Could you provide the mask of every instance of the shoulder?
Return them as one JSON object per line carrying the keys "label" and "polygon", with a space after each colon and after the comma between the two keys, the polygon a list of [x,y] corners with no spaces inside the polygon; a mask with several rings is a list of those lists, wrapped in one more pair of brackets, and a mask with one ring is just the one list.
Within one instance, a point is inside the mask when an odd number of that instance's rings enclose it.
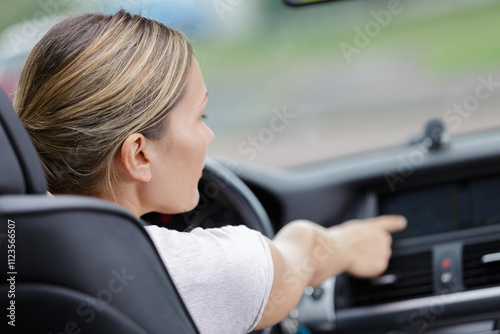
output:
{"label": "shoulder", "polygon": [[195,242],[193,243],[227,244],[237,242],[260,242],[263,237],[259,232],[250,229],[242,224],[237,226],[226,226],[218,228],[210,228],[208,229],[196,228],[190,232],[181,232],[156,226],[145,226],[146,230],[156,244],[156,240],[163,241],[168,241],[176,243]]}
{"label": "shoulder", "polygon": [[[151,226],[146,228],[154,241],[181,295],[202,333],[227,332],[246,332],[253,328],[259,321],[271,290],[273,279],[273,265],[269,247],[264,236],[258,232],[250,229],[245,226],[227,226],[219,228],[207,229],[197,228],[190,232],[179,232]],[[215,308],[221,311],[215,320],[208,311]]]}
{"label": "shoulder", "polygon": [[190,232],[180,232],[152,226],[146,228],[158,250],[163,261],[174,279],[185,284],[195,283],[205,285],[227,284],[245,282],[250,286],[261,285],[267,285],[272,278],[274,270],[273,262],[269,246],[264,236],[259,232],[250,229],[245,226],[227,226],[219,228],[203,229],[197,228]]}

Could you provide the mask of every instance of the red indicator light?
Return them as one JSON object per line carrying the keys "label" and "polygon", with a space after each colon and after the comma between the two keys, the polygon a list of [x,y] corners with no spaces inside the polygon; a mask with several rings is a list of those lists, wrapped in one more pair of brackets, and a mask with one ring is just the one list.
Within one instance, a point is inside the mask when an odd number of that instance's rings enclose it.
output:
{"label": "red indicator light", "polygon": [[451,260],[448,258],[444,258],[442,261],[441,265],[442,269],[449,269],[451,265]]}
{"label": "red indicator light", "polygon": [[161,214],[159,218],[159,219],[161,223],[166,224],[170,223],[173,219],[172,215],[166,214]]}

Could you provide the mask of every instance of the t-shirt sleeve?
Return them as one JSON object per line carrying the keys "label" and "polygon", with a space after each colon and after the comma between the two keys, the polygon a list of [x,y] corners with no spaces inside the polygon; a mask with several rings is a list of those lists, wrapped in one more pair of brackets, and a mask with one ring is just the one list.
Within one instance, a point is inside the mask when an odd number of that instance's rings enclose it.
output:
{"label": "t-shirt sleeve", "polygon": [[189,233],[174,231],[154,226],[145,227],[157,248],[175,284],[198,328],[202,334],[225,333],[236,334],[250,332],[260,321],[272,287],[274,269],[268,244],[261,234],[244,226],[226,226],[221,228],[207,229],[196,228]]}

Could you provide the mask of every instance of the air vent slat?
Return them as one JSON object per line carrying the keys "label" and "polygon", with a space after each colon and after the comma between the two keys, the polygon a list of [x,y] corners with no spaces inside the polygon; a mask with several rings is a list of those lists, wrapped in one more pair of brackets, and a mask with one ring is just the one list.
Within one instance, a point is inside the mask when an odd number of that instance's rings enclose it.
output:
{"label": "air vent slat", "polygon": [[432,264],[432,257],[431,252],[427,252],[413,255],[394,257],[389,263],[389,267],[384,275],[393,275],[398,278],[391,284],[381,285],[373,284],[372,280],[364,280],[353,278],[349,278],[350,289],[349,298],[350,307],[355,307],[373,305],[396,301],[404,300],[432,295],[433,291]]}
{"label": "air vent slat", "polygon": [[496,262],[484,263],[483,256],[493,254],[500,252],[500,241],[494,241],[496,242],[491,242],[464,246],[462,257],[463,258],[464,282],[465,289],[469,290],[490,287],[500,285],[500,263]]}

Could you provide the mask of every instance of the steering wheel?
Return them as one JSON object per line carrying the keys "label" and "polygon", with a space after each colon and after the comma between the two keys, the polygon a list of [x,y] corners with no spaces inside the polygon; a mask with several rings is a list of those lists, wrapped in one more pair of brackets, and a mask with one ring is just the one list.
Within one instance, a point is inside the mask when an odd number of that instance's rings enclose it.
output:
{"label": "steering wheel", "polygon": [[274,231],[269,218],[261,203],[253,193],[231,170],[215,160],[207,157],[205,161],[205,165],[202,178],[199,183],[200,201],[197,207],[189,213],[187,213],[188,217],[194,217],[203,211],[208,209],[211,202],[215,200],[222,200],[230,205],[231,209],[241,218],[243,224],[250,228],[258,231],[267,237],[272,239],[274,236]]}

